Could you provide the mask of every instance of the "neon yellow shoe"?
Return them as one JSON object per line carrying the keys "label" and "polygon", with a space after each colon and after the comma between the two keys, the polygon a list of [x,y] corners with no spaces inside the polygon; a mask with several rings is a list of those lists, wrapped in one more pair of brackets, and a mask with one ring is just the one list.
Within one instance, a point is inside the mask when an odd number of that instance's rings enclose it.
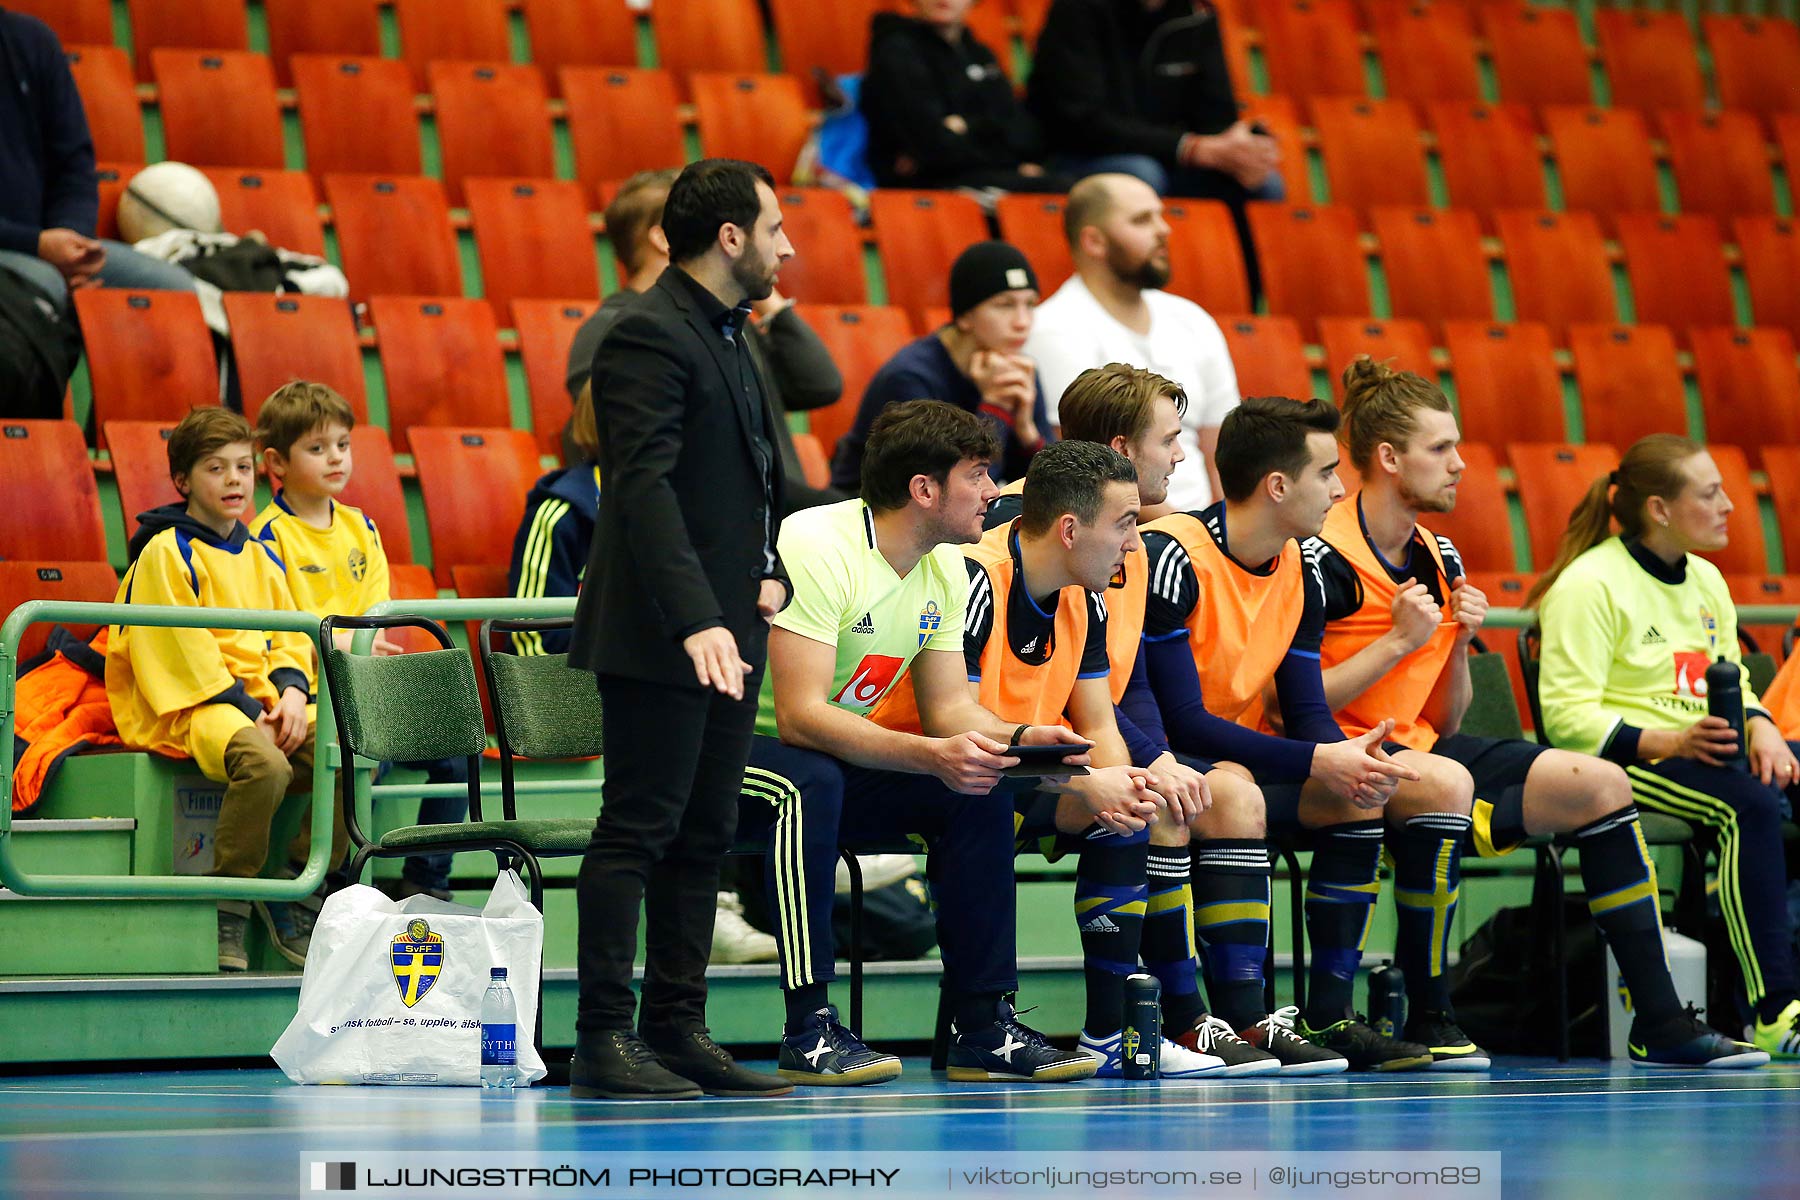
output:
{"label": "neon yellow shoe", "polygon": [[1752,1029],[1752,1041],[1756,1047],[1765,1051],[1776,1061],[1800,1061],[1800,998],[1789,1003],[1773,1022],[1767,1023],[1757,1020]]}

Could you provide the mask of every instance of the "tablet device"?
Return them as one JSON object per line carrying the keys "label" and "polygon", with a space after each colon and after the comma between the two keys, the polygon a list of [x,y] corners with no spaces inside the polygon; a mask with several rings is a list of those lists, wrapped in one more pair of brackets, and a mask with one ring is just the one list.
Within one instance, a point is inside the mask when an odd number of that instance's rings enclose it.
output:
{"label": "tablet device", "polygon": [[1054,776],[1078,776],[1089,774],[1088,767],[1065,764],[1061,759],[1070,755],[1086,753],[1092,749],[1091,743],[1062,743],[1053,745],[1009,746],[1004,753],[1006,757],[1015,757],[1020,760],[1018,764],[1000,771],[1003,777],[1015,779]]}

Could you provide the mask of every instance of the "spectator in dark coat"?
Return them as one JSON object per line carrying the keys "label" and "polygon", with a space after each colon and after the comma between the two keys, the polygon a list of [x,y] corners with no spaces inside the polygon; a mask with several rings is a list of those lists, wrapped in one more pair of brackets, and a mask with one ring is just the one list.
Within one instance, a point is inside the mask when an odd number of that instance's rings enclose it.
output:
{"label": "spectator in dark coat", "polygon": [[931,189],[969,187],[1052,193],[1065,192],[1073,180],[1044,170],[1045,143],[1037,121],[1021,105],[992,49],[977,40],[962,22],[973,0],[915,0],[916,17],[878,12],[872,21],[869,65],[860,90],[860,108],[869,126],[869,161],[880,186]]}

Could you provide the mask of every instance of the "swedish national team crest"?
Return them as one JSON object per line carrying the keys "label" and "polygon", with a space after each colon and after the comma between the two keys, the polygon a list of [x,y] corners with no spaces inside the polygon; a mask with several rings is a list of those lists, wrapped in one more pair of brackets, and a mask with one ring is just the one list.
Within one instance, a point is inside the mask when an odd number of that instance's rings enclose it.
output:
{"label": "swedish national team crest", "polygon": [[445,944],[442,935],[431,931],[426,919],[415,917],[410,919],[404,932],[393,938],[391,945],[391,969],[404,1006],[411,1008],[421,1001],[435,984],[442,966]]}
{"label": "swedish national team crest", "polygon": [[1128,1062],[1135,1060],[1142,1043],[1141,1033],[1135,1027],[1125,1027],[1122,1036],[1122,1051],[1123,1059]]}
{"label": "swedish national team crest", "polygon": [[353,548],[349,553],[347,563],[348,569],[353,581],[360,582],[365,578],[368,567],[368,559],[365,553],[360,549]]}
{"label": "swedish national team crest", "polygon": [[940,628],[942,620],[942,614],[935,601],[927,601],[925,607],[921,610],[918,627],[919,633],[919,646],[923,647],[932,635]]}

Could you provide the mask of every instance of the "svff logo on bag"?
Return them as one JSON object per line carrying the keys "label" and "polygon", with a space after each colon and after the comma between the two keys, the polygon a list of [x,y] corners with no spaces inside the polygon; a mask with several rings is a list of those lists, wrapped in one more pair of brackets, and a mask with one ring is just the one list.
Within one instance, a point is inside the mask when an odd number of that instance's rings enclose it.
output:
{"label": "svff logo on bag", "polygon": [[442,935],[432,932],[426,919],[415,917],[410,919],[404,932],[394,937],[390,945],[392,973],[404,1005],[410,1009],[423,999],[436,982],[442,967],[445,945]]}

